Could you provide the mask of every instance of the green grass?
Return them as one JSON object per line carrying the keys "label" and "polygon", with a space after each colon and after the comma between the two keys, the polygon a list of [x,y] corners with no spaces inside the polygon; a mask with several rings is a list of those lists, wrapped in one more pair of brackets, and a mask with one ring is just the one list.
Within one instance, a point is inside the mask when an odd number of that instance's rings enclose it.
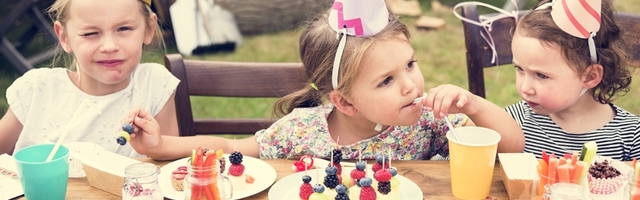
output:
{"label": "green grass", "polygon": [[[412,25],[415,19],[407,17],[401,19],[409,26],[412,36],[412,44],[416,52],[416,57],[425,79],[425,87],[430,88],[441,84],[448,83],[468,88],[466,71],[465,50],[461,22],[450,12],[439,12],[430,10],[430,0],[421,0],[424,15],[442,18],[446,21],[446,26],[438,30],[418,30]],[[298,38],[301,30],[289,30],[281,32],[245,37],[242,44],[232,53],[226,53],[189,57],[193,59],[239,61],[278,62],[298,62]],[[195,117],[270,117],[273,103],[275,99],[250,99],[226,98],[192,97],[192,103]],[[486,69],[485,74],[488,100],[493,102],[502,107],[507,106],[520,100],[515,88],[515,79],[513,67],[507,66]],[[615,101],[616,105],[623,107],[633,113],[640,113],[640,101],[636,101],[632,98],[640,93],[640,83],[633,81],[631,93]],[[7,107],[4,91],[18,75],[6,65],[0,69],[0,111],[4,112]],[[616,8],[620,11],[625,12],[640,13],[640,0],[615,0]],[[143,61],[163,63],[162,54],[153,53],[144,55]],[[501,7],[505,0],[484,1]],[[448,5],[453,5],[461,0],[442,1]],[[535,4],[536,0],[530,0],[527,6],[528,9]],[[175,53],[175,49],[169,48],[168,53]],[[640,78],[636,73],[634,79]]]}

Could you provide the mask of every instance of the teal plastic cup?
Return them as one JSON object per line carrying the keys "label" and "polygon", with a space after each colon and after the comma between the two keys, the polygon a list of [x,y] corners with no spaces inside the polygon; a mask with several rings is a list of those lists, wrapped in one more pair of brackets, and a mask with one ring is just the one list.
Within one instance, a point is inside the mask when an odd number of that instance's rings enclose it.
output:
{"label": "teal plastic cup", "polygon": [[50,162],[45,162],[55,144],[37,144],[19,150],[13,155],[16,161],[19,176],[26,199],[33,200],[49,199],[54,200],[65,199],[68,184],[69,162],[69,149],[63,146],[60,147]]}

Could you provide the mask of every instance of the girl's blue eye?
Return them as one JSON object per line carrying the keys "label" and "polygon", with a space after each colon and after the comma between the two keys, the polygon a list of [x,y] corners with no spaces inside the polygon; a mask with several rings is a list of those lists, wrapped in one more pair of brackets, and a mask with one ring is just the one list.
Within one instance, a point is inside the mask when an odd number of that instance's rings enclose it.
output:
{"label": "girl's blue eye", "polygon": [[91,33],[87,33],[81,34],[81,36],[86,37],[94,35],[97,35],[99,33],[95,32],[89,32]]}
{"label": "girl's blue eye", "polygon": [[122,27],[117,30],[119,31],[123,31],[132,30],[132,28],[130,27]]}
{"label": "girl's blue eye", "polygon": [[378,86],[379,87],[385,86],[389,84],[393,79],[393,77],[389,76],[390,77],[386,77]]}
{"label": "girl's blue eye", "polygon": [[516,70],[516,71],[521,72],[524,70],[519,66],[514,66]]}
{"label": "girl's blue eye", "polygon": [[549,77],[545,75],[540,73],[536,73],[536,77],[537,76],[542,79],[544,79],[549,78]]}
{"label": "girl's blue eye", "polygon": [[417,60],[414,60],[410,61],[407,65],[407,69],[411,69],[415,67],[415,65],[417,62]]}

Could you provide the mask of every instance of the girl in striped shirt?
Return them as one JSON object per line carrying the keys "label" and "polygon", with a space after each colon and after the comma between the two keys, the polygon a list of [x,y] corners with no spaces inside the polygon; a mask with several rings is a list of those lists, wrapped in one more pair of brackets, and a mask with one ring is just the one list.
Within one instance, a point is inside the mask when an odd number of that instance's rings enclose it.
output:
{"label": "girl in striped shirt", "polygon": [[534,153],[539,159],[542,150],[558,155],[579,150],[585,142],[594,141],[598,144],[598,154],[625,161],[640,157],[640,137],[638,133],[640,120],[638,116],[612,104],[615,97],[628,93],[631,80],[631,73],[627,67],[621,39],[622,33],[614,20],[611,0],[588,0],[586,4],[574,3],[564,0],[556,0],[554,4],[544,0],[538,8],[523,16],[518,22],[512,42],[513,60],[516,70],[516,84],[518,92],[523,100],[504,109],[520,124],[525,134],[525,152]]}

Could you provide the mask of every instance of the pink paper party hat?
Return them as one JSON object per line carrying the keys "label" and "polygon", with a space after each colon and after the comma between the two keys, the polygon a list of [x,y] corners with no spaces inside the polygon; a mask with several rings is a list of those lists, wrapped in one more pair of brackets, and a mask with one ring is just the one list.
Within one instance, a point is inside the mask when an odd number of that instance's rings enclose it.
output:
{"label": "pink paper party hat", "polygon": [[535,10],[545,9],[551,6],[551,15],[554,22],[561,30],[575,37],[586,39],[588,39],[591,57],[594,62],[597,62],[597,57],[593,37],[595,37],[596,33],[600,28],[601,22],[601,0],[553,0],[553,1],[540,6]]}
{"label": "pink paper party hat", "polygon": [[555,23],[564,31],[576,37],[582,38],[584,39],[589,38],[591,33],[595,33],[599,30],[601,21],[600,17],[601,11],[601,0],[560,0],[560,2],[556,2],[552,7],[551,15]]}

